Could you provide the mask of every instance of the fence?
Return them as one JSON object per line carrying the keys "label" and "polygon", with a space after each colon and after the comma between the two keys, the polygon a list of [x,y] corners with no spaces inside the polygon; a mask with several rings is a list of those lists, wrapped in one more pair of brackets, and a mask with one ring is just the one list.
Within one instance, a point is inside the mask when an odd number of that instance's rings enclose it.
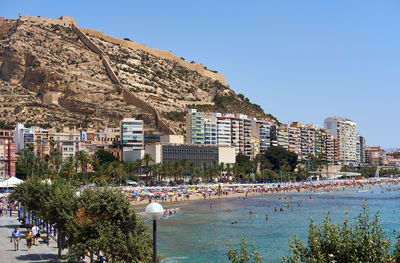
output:
{"label": "fence", "polygon": [[2,209],[1,213],[0,215],[3,216],[17,217],[20,218],[20,212],[21,214],[20,210],[16,209]]}

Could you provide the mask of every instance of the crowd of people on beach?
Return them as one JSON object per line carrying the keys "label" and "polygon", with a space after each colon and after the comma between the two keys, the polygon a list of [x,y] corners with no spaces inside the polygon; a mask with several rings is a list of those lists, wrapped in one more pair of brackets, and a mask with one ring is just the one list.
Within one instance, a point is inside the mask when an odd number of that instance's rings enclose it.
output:
{"label": "crowd of people on beach", "polygon": [[243,200],[247,198],[248,194],[258,194],[281,193],[307,191],[315,191],[323,189],[328,191],[339,188],[356,187],[362,187],[367,185],[371,185],[393,183],[397,183],[398,179],[376,178],[371,179],[357,180],[333,180],[319,181],[297,182],[272,183],[260,184],[215,184],[193,185],[172,186],[154,187],[133,187],[123,188],[124,194],[134,203],[144,203],[153,201],[174,203],[173,202],[189,200],[197,200],[201,199],[206,200],[217,198],[222,198],[239,196]]}

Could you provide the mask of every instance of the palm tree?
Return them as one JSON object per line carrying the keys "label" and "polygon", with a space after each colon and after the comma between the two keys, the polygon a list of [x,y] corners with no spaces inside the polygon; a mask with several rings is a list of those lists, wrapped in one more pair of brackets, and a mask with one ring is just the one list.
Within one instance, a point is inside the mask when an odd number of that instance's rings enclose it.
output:
{"label": "palm tree", "polygon": [[56,148],[52,156],[53,160],[53,165],[54,165],[57,172],[59,172],[60,169],[63,162],[63,160],[61,152],[57,149]]}
{"label": "palm tree", "polygon": [[[145,154],[143,158],[141,159],[144,161],[145,165],[145,171],[147,171],[148,167],[149,167],[149,162],[153,161],[153,160],[150,155],[151,154]],[[149,181],[148,174],[147,172],[146,173],[146,181]]]}
{"label": "palm tree", "polygon": [[160,171],[160,178],[161,176],[160,181],[162,181],[164,179],[165,180],[169,171],[169,164],[167,163],[162,163],[160,167],[159,173]]}
{"label": "palm tree", "polygon": [[222,182],[223,175],[226,170],[225,169],[225,163],[221,162],[218,166],[217,168],[219,176],[219,181]]}
{"label": "palm tree", "polygon": [[186,174],[186,169],[188,165],[187,159],[181,159],[179,162],[181,173],[180,172],[181,176],[181,180],[184,181],[184,177],[183,179],[185,172]]}
{"label": "palm tree", "polygon": [[74,158],[71,156],[70,156],[66,158],[61,169],[63,175],[69,180],[71,180],[74,175]]}
{"label": "palm tree", "polygon": [[227,178],[230,179],[230,176],[231,178],[233,167],[232,169],[232,164],[228,163],[226,163],[225,168]]}
{"label": "palm tree", "polygon": [[86,182],[86,184],[88,180],[87,175],[87,165],[89,162],[89,158],[86,152],[82,151],[78,151],[75,155],[75,158],[80,164],[81,173],[84,174],[85,174]]}
{"label": "palm tree", "polygon": [[176,184],[177,183],[177,179],[180,168],[180,166],[178,162],[173,162],[171,168],[174,178]]}
{"label": "palm tree", "polygon": [[202,175],[202,173],[201,168],[197,167],[196,166],[193,170],[193,172],[191,174],[191,178],[194,183],[197,183],[200,179]]}
{"label": "palm tree", "polygon": [[143,161],[142,159],[138,159],[134,161],[134,166],[136,170],[136,173],[139,174],[141,173],[141,170],[143,165]]}

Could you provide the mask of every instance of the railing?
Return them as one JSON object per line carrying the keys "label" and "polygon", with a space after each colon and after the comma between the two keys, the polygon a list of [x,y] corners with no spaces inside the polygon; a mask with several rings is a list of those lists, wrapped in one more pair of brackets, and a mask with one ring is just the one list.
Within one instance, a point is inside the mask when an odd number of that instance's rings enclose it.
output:
{"label": "railing", "polygon": [[87,254],[81,257],[83,258],[80,259],[85,260],[86,256],[88,257],[90,261],[88,262],[94,262],[107,263],[108,261],[102,256],[95,252],[93,252],[93,260],[91,257],[90,252],[87,252]]}
{"label": "railing", "polygon": [[2,209],[0,217],[1,216],[8,216],[12,217],[15,216],[19,218],[20,218],[20,210],[16,209]]}

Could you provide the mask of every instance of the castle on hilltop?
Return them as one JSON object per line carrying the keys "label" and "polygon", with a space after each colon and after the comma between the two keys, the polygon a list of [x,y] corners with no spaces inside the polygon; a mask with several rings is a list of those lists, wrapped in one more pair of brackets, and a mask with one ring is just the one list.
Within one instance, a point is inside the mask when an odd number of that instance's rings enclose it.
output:
{"label": "castle on hilltop", "polygon": [[55,19],[49,18],[45,18],[29,16],[22,16],[20,13],[19,15],[19,21],[40,22],[40,23],[49,24],[54,24],[66,27],[75,26],[77,26],[77,22],[75,21],[74,21],[73,17],[63,16],[62,16],[59,18]]}
{"label": "castle on hilltop", "polygon": [[[104,35],[101,31],[92,30],[88,29],[81,29],[82,32],[87,35],[103,39],[111,43],[127,47],[136,50],[140,49],[160,58],[172,60],[176,62],[182,66],[192,71],[196,71],[201,75],[215,80],[226,86],[227,86],[224,75],[209,70],[205,68],[203,64],[190,63],[176,56],[170,51],[166,51],[150,48],[145,45]],[[28,16],[24,16],[19,13],[19,21],[24,22],[36,22],[46,24],[53,24],[62,26],[67,27],[77,28],[77,23],[72,17],[64,16],[55,19],[51,18],[45,18]]]}

